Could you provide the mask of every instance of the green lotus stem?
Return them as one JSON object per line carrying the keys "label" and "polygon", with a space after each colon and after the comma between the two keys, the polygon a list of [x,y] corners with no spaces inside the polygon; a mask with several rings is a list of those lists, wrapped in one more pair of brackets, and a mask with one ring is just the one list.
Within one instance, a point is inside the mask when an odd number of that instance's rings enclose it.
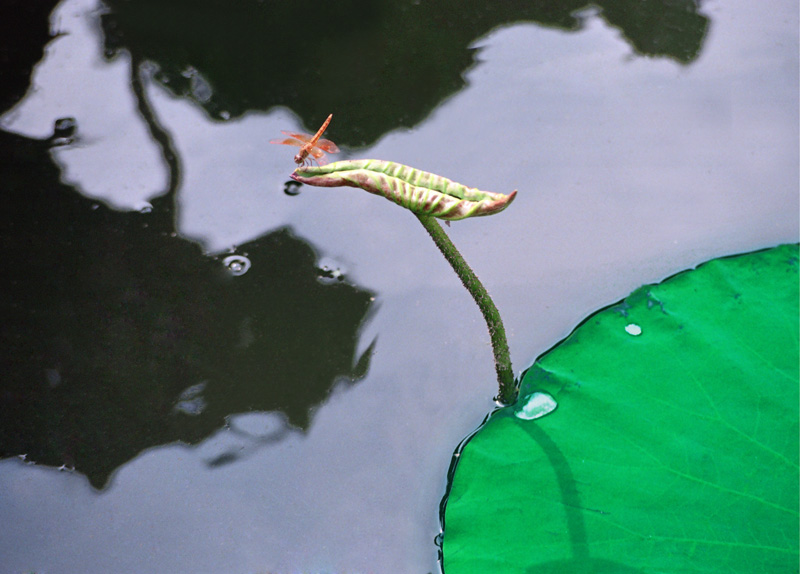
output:
{"label": "green lotus stem", "polygon": [[431,237],[436,245],[459,277],[462,283],[472,296],[479,308],[487,324],[493,349],[495,366],[499,387],[498,401],[505,405],[513,404],[517,397],[518,389],[514,377],[506,335],[501,317],[489,294],[474,272],[452,242],[440,225],[433,217],[414,213]]}
{"label": "green lotus stem", "polygon": [[307,166],[297,168],[290,177],[296,181],[319,187],[357,187],[374,194],[382,196],[413,212],[420,221],[476,302],[487,324],[491,339],[499,388],[498,402],[508,405],[516,400],[518,389],[513,373],[505,331],[500,315],[487,291],[434,217],[448,221],[499,213],[515,199],[516,190],[507,195],[470,188],[446,178],[397,163],[379,160],[346,160],[319,167]]}

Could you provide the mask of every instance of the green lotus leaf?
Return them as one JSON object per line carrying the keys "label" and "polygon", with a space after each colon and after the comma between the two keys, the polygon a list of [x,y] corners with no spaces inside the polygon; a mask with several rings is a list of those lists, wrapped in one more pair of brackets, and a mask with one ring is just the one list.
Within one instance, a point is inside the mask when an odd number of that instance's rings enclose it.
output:
{"label": "green lotus leaf", "polygon": [[445,220],[458,220],[470,217],[494,214],[504,210],[514,199],[516,191],[507,195],[470,188],[443,177],[394,162],[367,159],[341,161],[322,166],[306,166],[297,168],[290,177],[296,181],[314,186],[327,187],[347,186],[360,188],[370,193],[382,196],[420,215],[432,216]]}
{"label": "green lotus leaf", "polygon": [[755,573],[798,572],[798,436],[798,246],[787,245],[760,252],[714,260],[656,285],[641,287],[620,303],[591,316],[567,338],[543,356],[524,374],[518,403],[495,411],[455,456],[443,517],[443,563],[446,574],[632,572],[670,574],[694,572]]}

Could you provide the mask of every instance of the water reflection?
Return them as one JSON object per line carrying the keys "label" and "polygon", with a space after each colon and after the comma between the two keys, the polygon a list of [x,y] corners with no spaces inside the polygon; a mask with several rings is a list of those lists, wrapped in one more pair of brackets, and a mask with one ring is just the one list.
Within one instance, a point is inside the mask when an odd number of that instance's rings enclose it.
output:
{"label": "water reflection", "polygon": [[195,244],[175,236],[168,201],[136,212],[119,213],[96,203],[59,181],[59,173],[49,156],[49,143],[0,132],[0,184],[5,206],[1,213],[3,292],[0,305],[4,317],[2,355],[4,370],[0,403],[0,457],[25,454],[27,460],[55,466],[65,465],[87,475],[95,488],[104,486],[115,469],[148,447],[178,441],[197,443],[224,425],[228,414],[252,411],[281,411],[281,429],[270,433],[271,440],[281,437],[286,428],[307,429],[313,409],[324,401],[337,381],[355,382],[367,372],[370,350],[356,358],[359,330],[370,307],[372,293],[344,282],[325,284],[318,280],[317,256],[311,247],[284,227],[239,247],[248,256],[208,257]]}
{"label": "water reflection", "polygon": [[[97,13],[98,3],[94,0],[69,0],[60,4],[52,14],[52,38],[31,79],[29,90],[19,105],[3,113],[0,119],[1,127],[38,139],[50,138],[54,145],[50,153],[61,168],[61,180],[79,188],[84,194],[103,199],[112,205],[131,209],[132,200],[147,199],[175,187],[169,172],[175,172],[165,155],[154,142],[164,147],[143,117],[151,116],[142,96],[139,66],[126,54],[111,61],[103,60]],[[35,52],[30,48],[21,48],[14,44],[5,53],[16,56],[18,52]],[[39,13],[42,24],[47,25],[47,13]],[[27,79],[29,73],[19,70],[19,76]],[[91,97],[92,93],[102,95],[100,99]]]}
{"label": "water reflection", "polygon": [[58,0],[43,0],[35,2],[16,3],[12,6],[8,1],[1,6],[4,12],[0,22],[0,48],[3,54],[2,64],[3,68],[2,83],[0,87],[0,110],[6,110],[21,99],[30,86],[30,77],[33,66],[43,57],[45,45],[52,39],[48,17],[53,8],[58,4]]}
{"label": "water reflection", "polygon": [[269,3],[252,0],[229,5],[210,0],[180,0],[140,2],[108,0],[110,11],[102,16],[107,55],[123,50],[158,64],[156,79],[175,94],[192,99],[218,120],[241,116],[247,110],[287,106],[311,123],[333,111],[343,120],[335,126],[335,141],[355,147],[374,142],[383,134],[399,126],[415,126],[442,101],[465,86],[464,73],[476,63],[475,41],[497,27],[523,22],[533,22],[573,32],[582,28],[590,7],[619,31],[639,55],[667,57],[684,64],[696,60],[710,23],[694,0],[630,2],[626,0],[552,0],[534,3],[522,1],[496,3],[456,0],[437,2],[397,0],[376,4],[368,0],[350,0],[331,3]]}
{"label": "water reflection", "polygon": [[[281,121],[269,127],[262,114],[214,125],[189,101],[172,98],[146,82],[161,119],[174,136],[184,167],[181,229],[224,249],[286,222],[335,257],[328,270],[344,269],[382,292],[381,313],[371,325],[388,351],[374,357],[368,384],[321,409],[308,436],[290,432],[269,449],[261,448],[274,434],[241,433],[239,426],[219,428],[187,457],[178,447],[152,450],[117,475],[117,488],[98,497],[60,489],[83,481],[6,461],[2,474],[10,532],[5,535],[6,560],[30,571],[30,548],[39,548],[41,570],[52,564],[79,571],[118,571],[126,568],[97,559],[125,554],[127,570],[212,571],[293,571],[426,572],[432,565],[431,540],[439,528],[435,511],[452,447],[491,406],[492,382],[481,374],[488,351],[477,313],[458,297],[460,287],[424,238],[402,250],[394,247],[421,236],[392,211],[377,219],[371,202],[334,206],[340,199],[306,190],[298,198],[285,198],[281,189],[290,165],[270,159],[258,146],[292,118],[282,110],[269,115]],[[594,17],[584,34],[564,34],[531,26],[499,30],[483,43],[483,64],[469,73],[470,86],[413,133],[385,139],[375,152],[422,166],[422,159],[444,163],[439,171],[477,185],[481,179],[529,189],[521,208],[486,227],[454,226],[455,239],[490,285],[512,330],[516,364],[521,367],[588,312],[640,284],[742,244],[769,241],[784,225],[765,208],[782,192],[765,196],[762,189],[783,190],[786,170],[775,154],[787,140],[780,126],[796,126],[796,118],[774,113],[776,93],[754,88],[774,84],[775,68],[757,40],[742,45],[731,42],[760,37],[748,26],[720,28],[701,63],[686,70],[665,62],[623,62],[627,47],[616,32]],[[214,379],[202,373],[173,389],[175,416],[205,418]],[[733,138],[714,121],[696,122],[692,103],[698,98],[723,111],[731,93],[745,122]],[[428,73],[430,85],[417,92],[398,91],[375,116],[396,124],[443,80]],[[229,92],[222,75],[212,77],[205,62],[195,64],[196,76],[179,66],[175,72],[196,99],[206,81],[214,99]],[[142,183],[153,170],[116,176],[131,198],[165,187]],[[231,74],[263,72],[263,46],[228,64]],[[101,97],[68,86],[98,113],[117,96],[105,81]],[[356,144],[379,129],[363,116],[337,126],[350,129]],[[50,135],[54,119],[75,113],[81,135],[90,134],[85,118],[71,107],[55,115],[39,115]],[[753,6],[745,16],[739,9],[717,7],[724,17],[742,22],[764,22]],[[302,35],[317,12],[306,5],[302,17],[280,23]],[[493,234],[515,249],[503,257],[493,256],[482,244]],[[325,107],[331,94],[315,88],[300,95]],[[77,78],[86,74],[72,55],[62,63]],[[556,17],[549,18],[565,29],[588,15]],[[229,285],[249,279],[260,263],[242,277],[233,277],[216,261]],[[238,331],[245,345],[257,335],[245,320]],[[65,384],[61,372],[50,366],[46,384]],[[377,81],[396,81],[402,73],[386,69]],[[133,62],[123,51],[104,66]],[[346,53],[333,54],[339,67],[353,64]],[[194,453],[217,472],[200,473]],[[436,65],[416,55],[407,67]],[[422,55],[438,46],[408,44]],[[122,533],[129,538],[129,552],[118,550]],[[759,183],[753,194],[743,192],[751,177]],[[622,216],[633,228],[618,238]],[[770,108],[740,102],[745,85],[747,97]],[[443,351],[461,358],[457,363],[442,361]],[[153,227],[157,210],[141,221]],[[298,70],[317,63],[313,53]],[[119,75],[129,88],[131,72]],[[756,76],[735,72],[753,67]],[[335,283],[317,272],[317,281]],[[319,49],[301,44],[291,50]]]}

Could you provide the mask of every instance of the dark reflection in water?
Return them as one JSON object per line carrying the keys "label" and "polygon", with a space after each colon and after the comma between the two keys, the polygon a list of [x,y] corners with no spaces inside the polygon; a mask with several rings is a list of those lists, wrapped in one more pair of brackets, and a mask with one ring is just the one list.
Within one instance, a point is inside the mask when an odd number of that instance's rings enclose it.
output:
{"label": "dark reflection in water", "polygon": [[283,228],[239,247],[235,270],[230,256],[206,257],[198,246],[173,234],[170,201],[155,201],[149,213],[117,213],[61,184],[46,143],[0,132],[0,257],[3,280],[0,295],[2,378],[0,382],[0,457],[25,454],[28,460],[56,466],[65,465],[86,474],[95,488],[105,485],[114,469],[148,447],[176,441],[197,443],[223,425],[228,414],[251,411],[282,411],[288,426],[307,429],[313,409],[324,401],[337,381],[355,382],[366,373],[371,349],[356,358],[359,330],[371,306],[372,294],[342,281],[333,283],[321,280],[313,248]]}
{"label": "dark reflection in water", "polygon": [[527,21],[570,31],[582,28],[587,8],[594,7],[609,24],[617,28],[637,53],[648,56],[667,57],[685,65],[697,59],[709,25],[696,0],[566,0],[488,2],[472,0],[446,0],[437,2],[356,0],[296,2],[193,0],[106,0],[111,10],[102,17],[107,56],[127,48],[135,57],[154,62],[161,68],[156,78],[176,94],[191,98],[219,120],[239,116],[248,110],[288,106],[305,119],[309,130],[333,111],[338,119],[330,133],[338,143],[356,147],[377,141],[381,135],[397,127],[417,125],[433,108],[465,85],[464,72],[476,63],[474,42],[496,27]]}
{"label": "dark reflection in water", "polygon": [[21,0],[0,0],[0,110],[6,110],[22,98],[29,87],[31,68],[42,58],[45,44],[51,40],[47,15],[57,4],[59,0],[39,0],[32,2]]}

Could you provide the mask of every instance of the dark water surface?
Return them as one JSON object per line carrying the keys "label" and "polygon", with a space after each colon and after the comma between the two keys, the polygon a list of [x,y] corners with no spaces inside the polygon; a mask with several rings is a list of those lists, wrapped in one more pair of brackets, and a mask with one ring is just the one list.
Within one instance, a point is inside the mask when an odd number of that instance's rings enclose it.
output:
{"label": "dark water surface", "polygon": [[23,30],[2,48],[16,66],[4,69],[0,141],[3,271],[3,379],[0,400],[0,569],[4,572],[269,572],[416,573],[437,572],[438,508],[452,451],[492,407],[496,390],[489,340],[476,307],[414,217],[384,200],[353,189],[302,189],[298,196],[284,194],[294,150],[266,143],[284,130],[313,131],[330,112],[335,116],[327,135],[343,148],[340,158],[387,158],[495,192],[520,191],[515,203],[500,215],[454,223],[447,231],[492,293],[506,323],[515,367],[519,373],[590,313],[647,284],[711,258],[798,240],[798,8],[796,2],[606,3],[589,10],[577,1],[488,10],[396,2],[370,11],[356,2],[295,13],[254,2],[254,13],[174,2],[64,0],[49,17],[52,37],[47,45],[46,22],[7,4]]}

